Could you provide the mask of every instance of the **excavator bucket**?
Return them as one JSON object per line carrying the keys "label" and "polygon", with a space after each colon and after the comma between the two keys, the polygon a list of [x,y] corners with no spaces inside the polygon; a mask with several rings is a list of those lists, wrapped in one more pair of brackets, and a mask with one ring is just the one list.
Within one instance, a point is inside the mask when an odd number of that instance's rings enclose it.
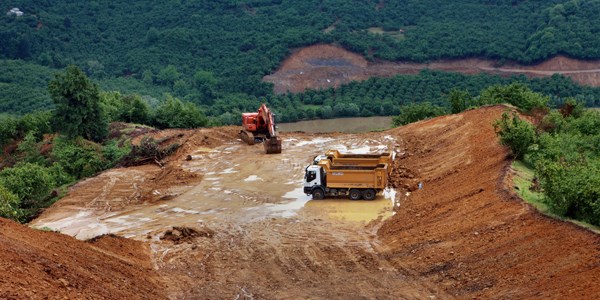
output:
{"label": "excavator bucket", "polygon": [[265,139],[263,144],[266,152],[266,154],[277,154],[281,153],[282,150],[281,141],[278,137],[274,137],[270,139]]}

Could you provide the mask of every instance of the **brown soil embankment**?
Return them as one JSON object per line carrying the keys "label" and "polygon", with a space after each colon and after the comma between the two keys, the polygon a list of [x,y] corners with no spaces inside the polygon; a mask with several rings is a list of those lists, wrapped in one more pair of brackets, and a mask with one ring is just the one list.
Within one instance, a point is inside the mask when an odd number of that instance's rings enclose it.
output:
{"label": "brown soil embankment", "polygon": [[557,56],[539,64],[528,66],[523,66],[513,63],[508,63],[499,67],[497,61],[477,58],[434,61],[430,63],[392,62],[381,61],[369,62],[362,56],[332,45],[317,45],[299,49],[284,61],[275,73],[265,76],[263,80],[274,84],[274,92],[280,94],[289,91],[295,93],[301,92],[307,89],[319,89],[339,86],[354,81],[362,81],[372,77],[388,77],[399,74],[416,74],[424,69],[436,70],[469,74],[488,73],[508,76],[512,75],[523,74],[529,77],[543,77],[555,74],[562,74],[583,85],[600,86],[600,60],[594,61],[585,61],[573,59],[562,56]]}
{"label": "brown soil embankment", "polygon": [[423,189],[414,191],[408,197],[402,197],[400,207],[396,215],[382,226],[378,233],[385,243],[383,254],[398,268],[436,283],[447,292],[461,298],[544,298],[591,299],[600,296],[600,286],[596,283],[600,275],[600,236],[570,223],[556,220],[542,215],[513,194],[510,182],[510,161],[507,157],[507,151],[499,145],[491,124],[507,108],[502,106],[484,108],[416,123],[393,130],[393,134],[402,137],[405,154],[397,159],[394,184],[398,186],[414,186],[414,182],[423,182]]}
{"label": "brown soil embankment", "polygon": [[143,243],[114,236],[104,236],[89,242],[79,241],[69,236],[57,233],[37,230],[0,218],[0,270],[3,274],[0,278],[0,299],[165,299],[164,286],[153,269],[149,247]]}

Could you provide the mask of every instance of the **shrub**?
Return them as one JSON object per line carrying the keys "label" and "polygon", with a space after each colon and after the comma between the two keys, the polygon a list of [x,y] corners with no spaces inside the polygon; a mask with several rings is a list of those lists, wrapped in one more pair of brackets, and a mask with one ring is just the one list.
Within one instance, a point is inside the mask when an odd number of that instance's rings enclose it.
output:
{"label": "shrub", "polygon": [[0,146],[3,146],[7,144],[16,136],[17,132],[17,121],[14,117],[6,116],[0,116]]}
{"label": "shrub", "polygon": [[522,120],[513,112],[512,119],[507,112],[504,112],[500,120],[496,120],[493,125],[500,139],[501,144],[509,147],[515,158],[522,159],[531,145],[536,142],[536,137],[534,127],[526,121]]}
{"label": "shrub", "polygon": [[20,210],[20,202],[17,196],[15,195],[2,185],[0,185],[0,217],[11,219],[17,221],[21,220],[25,214],[21,208]]}
{"label": "shrub", "polygon": [[119,116],[119,120],[130,123],[146,124],[150,119],[149,105],[138,95],[133,95],[128,95],[122,98],[122,102],[123,106]]}
{"label": "shrub", "polygon": [[435,117],[443,115],[448,112],[443,108],[432,104],[428,102],[417,104],[410,104],[403,107],[401,109],[400,115],[393,118],[394,126],[399,126],[404,125],[421,120]]}
{"label": "shrub", "polygon": [[11,168],[7,168],[0,172],[0,183],[12,193],[18,197],[19,201],[21,201],[21,208],[28,208],[35,207],[49,195],[50,191],[54,188],[56,183],[54,179],[51,175],[48,169],[39,165],[30,163],[24,163]]}
{"label": "shrub", "polygon": [[208,121],[206,117],[199,107],[192,103],[182,101],[169,95],[168,94],[166,100],[157,107],[155,115],[155,124],[161,128],[193,128],[206,126]]}
{"label": "shrub", "polygon": [[533,92],[525,85],[521,83],[514,83],[506,86],[500,85],[494,85],[482,91],[479,99],[480,105],[490,104],[509,103],[528,112],[535,109],[547,110],[547,104],[549,101],[549,96],[543,96],[542,94]]}
{"label": "shrub", "polygon": [[109,168],[113,166],[129,153],[131,152],[131,148],[128,143],[127,146],[119,147],[119,143],[114,140],[107,143],[102,149],[102,153],[104,158],[106,162],[106,168]]}
{"label": "shrub", "polygon": [[81,139],[82,138],[71,140],[61,137],[54,139],[54,144],[51,156],[53,160],[62,166],[67,173],[76,178],[81,178],[90,176],[104,169],[106,163],[102,156],[102,150],[100,145]]}
{"label": "shrub", "polygon": [[570,164],[546,161],[538,163],[537,172],[540,179],[540,183],[546,195],[546,201],[552,211],[560,215],[569,217],[585,221],[595,225],[600,225],[600,161],[596,160],[581,164]]}

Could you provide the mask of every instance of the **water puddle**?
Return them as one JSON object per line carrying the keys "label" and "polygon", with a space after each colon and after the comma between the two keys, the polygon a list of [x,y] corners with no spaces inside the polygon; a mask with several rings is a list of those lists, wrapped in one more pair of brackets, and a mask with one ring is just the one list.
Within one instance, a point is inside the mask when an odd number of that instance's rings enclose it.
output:
{"label": "water puddle", "polygon": [[301,141],[295,144],[297,145],[294,146],[299,147],[305,146],[307,145],[322,144],[336,140],[332,138],[314,138],[314,139],[306,141]]}
{"label": "water puddle", "polygon": [[370,201],[362,200],[354,201],[344,198],[329,198],[322,200],[311,200],[306,203],[306,209],[311,212],[325,214],[331,218],[347,221],[362,222],[368,222],[380,218],[384,220],[392,216],[395,200],[396,193],[394,189],[386,189],[382,194],[378,195],[376,199]]}
{"label": "water puddle", "polygon": [[262,181],[264,180],[256,175],[251,175],[243,180],[246,182],[260,181]]}

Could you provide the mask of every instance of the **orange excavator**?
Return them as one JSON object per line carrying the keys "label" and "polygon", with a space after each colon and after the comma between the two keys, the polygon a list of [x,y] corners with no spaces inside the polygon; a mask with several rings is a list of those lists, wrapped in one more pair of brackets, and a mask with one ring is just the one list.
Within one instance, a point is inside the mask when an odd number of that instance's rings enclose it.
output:
{"label": "orange excavator", "polygon": [[242,113],[242,124],[243,128],[239,134],[240,138],[249,145],[253,145],[257,142],[263,142],[266,153],[269,154],[281,153],[282,148],[281,145],[281,141],[277,133],[275,124],[274,115],[266,105],[267,104],[262,104],[258,110],[258,112],[250,113]]}

